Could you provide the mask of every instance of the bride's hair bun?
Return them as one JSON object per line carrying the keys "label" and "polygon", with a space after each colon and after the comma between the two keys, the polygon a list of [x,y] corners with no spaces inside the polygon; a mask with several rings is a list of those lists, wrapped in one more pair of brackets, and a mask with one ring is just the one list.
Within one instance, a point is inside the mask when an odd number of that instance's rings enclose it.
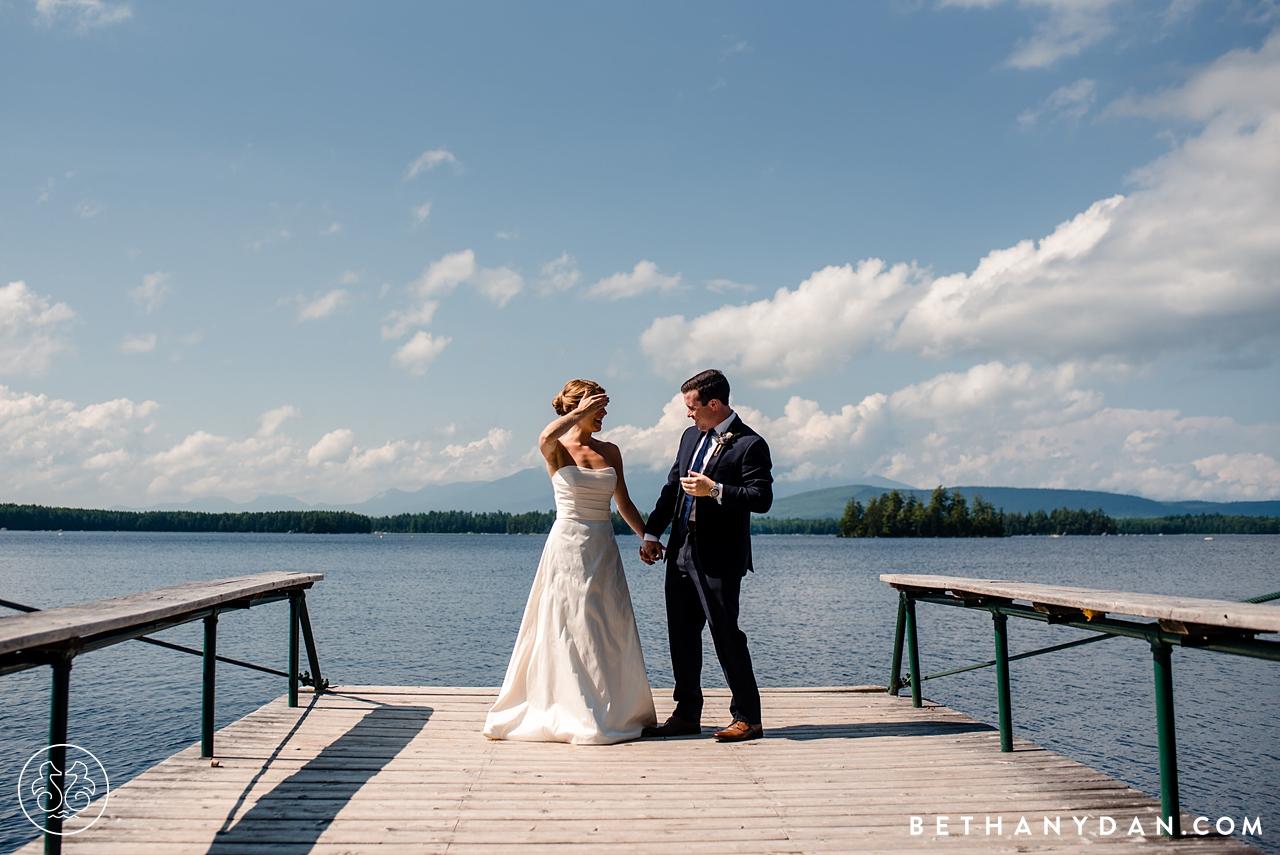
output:
{"label": "bride's hair bun", "polygon": [[554,409],[557,414],[563,416],[575,410],[583,398],[593,395],[605,393],[605,389],[593,381],[576,378],[566,383],[562,391],[555,396],[552,403]]}

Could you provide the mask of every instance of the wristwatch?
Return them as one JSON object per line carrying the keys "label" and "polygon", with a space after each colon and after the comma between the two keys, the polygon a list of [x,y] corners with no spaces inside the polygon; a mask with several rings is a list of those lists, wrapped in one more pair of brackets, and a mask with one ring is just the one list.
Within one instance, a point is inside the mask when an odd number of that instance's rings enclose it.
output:
{"label": "wristwatch", "polygon": [[709,492],[711,498],[719,500],[723,491],[722,485],[719,483],[714,483]]}

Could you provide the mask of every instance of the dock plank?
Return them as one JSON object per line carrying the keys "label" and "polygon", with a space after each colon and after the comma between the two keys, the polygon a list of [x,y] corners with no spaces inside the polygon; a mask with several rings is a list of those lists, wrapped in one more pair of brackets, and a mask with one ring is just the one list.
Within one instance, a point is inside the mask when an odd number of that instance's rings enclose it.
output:
{"label": "dock plank", "polygon": [[174,616],[288,588],[309,587],[324,578],[323,574],[275,571],[242,577],[190,582],[159,589],[46,610],[0,617],[0,655],[26,649],[70,641],[147,623],[163,621]]}
{"label": "dock plank", "polygon": [[[909,699],[858,690],[763,690],[767,738],[743,744],[716,744],[706,727],[702,736],[598,746],[489,741],[479,731],[497,690],[484,688],[344,687],[317,697],[305,694],[297,710],[275,700],[218,732],[218,767],[201,758],[195,744],[112,792],[102,819],[86,832],[65,839],[65,852],[140,855],[342,853],[599,853],[776,853],[887,852],[932,848],[964,855],[980,852],[1058,852],[1100,845],[1113,853],[1243,853],[1257,851],[1235,838],[1203,837],[1171,843],[1155,836],[1159,802],[1110,777],[1021,739],[1011,754],[1000,753],[996,730],[942,706],[912,707]],[[1062,834],[1041,834],[1045,817],[1062,817]],[[708,711],[727,707],[726,692],[708,692]],[[1098,816],[1115,818],[1115,834],[1099,834]],[[670,690],[654,692],[659,710],[671,707]],[[923,834],[910,834],[910,816],[924,816]],[[949,835],[937,834],[937,816],[951,817]],[[1000,835],[982,833],[986,819],[1002,824]],[[1136,816],[1147,836],[1125,835]],[[962,834],[961,816],[975,817],[970,835]],[[1013,835],[1024,816],[1034,833]],[[1071,816],[1091,818],[1078,835]],[[29,855],[41,851],[38,840],[21,851]]]}
{"label": "dock plank", "polygon": [[1086,609],[1096,613],[1150,618],[1202,626],[1257,632],[1280,632],[1280,608],[1274,605],[1084,588],[1049,585],[1010,580],[993,580],[931,575],[881,574],[880,580],[900,590],[951,592],[1075,609]]}

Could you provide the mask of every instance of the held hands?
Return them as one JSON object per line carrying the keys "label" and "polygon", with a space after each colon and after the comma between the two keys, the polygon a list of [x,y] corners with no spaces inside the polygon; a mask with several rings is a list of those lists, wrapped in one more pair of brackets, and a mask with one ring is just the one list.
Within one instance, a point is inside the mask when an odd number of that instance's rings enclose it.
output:
{"label": "held hands", "polygon": [[643,540],[640,547],[639,552],[641,560],[648,565],[652,565],[664,558],[665,550],[661,543],[657,541]]}
{"label": "held hands", "polygon": [[686,494],[697,497],[705,497],[710,495],[711,488],[713,487],[715,482],[708,477],[702,474],[690,471],[688,475],[680,479],[681,486]]}

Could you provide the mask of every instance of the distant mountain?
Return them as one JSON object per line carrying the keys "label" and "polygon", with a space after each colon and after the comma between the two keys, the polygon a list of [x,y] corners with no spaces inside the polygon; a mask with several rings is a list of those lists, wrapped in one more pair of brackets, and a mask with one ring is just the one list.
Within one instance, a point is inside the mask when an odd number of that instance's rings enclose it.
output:
{"label": "distant mountain", "polygon": [[[1064,507],[1091,510],[1100,508],[1114,518],[1137,518],[1187,514],[1212,514],[1260,516],[1280,516],[1280,501],[1214,503],[1210,502],[1162,502],[1135,496],[1094,491],[1028,488],[959,486],[946,489],[959,490],[971,503],[975,494],[1007,512],[1027,513]],[[806,492],[775,500],[769,516],[780,518],[839,518],[852,497],[864,502],[887,491],[883,486],[858,484]],[[926,501],[933,491],[906,489],[903,493],[912,493]]]}
{"label": "distant mountain", "polygon": [[182,510],[198,512],[223,513],[311,510],[314,506],[293,497],[281,495],[264,495],[247,502],[239,503],[220,497],[203,497],[185,502],[163,503],[148,507],[137,507],[115,506],[109,510],[131,511]]}
{"label": "distant mountain", "polygon": [[[341,505],[317,505],[316,508],[349,510],[372,516],[386,516],[404,513],[416,513],[437,510],[454,510],[479,512],[500,510],[515,513],[552,510],[555,506],[552,486],[545,468],[538,467],[522,470],[508,477],[488,482],[459,482],[443,485],[429,485],[413,492],[391,489],[361,503]],[[633,499],[642,511],[649,511],[665,481],[665,475],[641,470],[627,473],[628,488]]]}
{"label": "distant mountain", "polygon": [[[312,505],[290,496],[268,494],[240,504],[217,496],[144,508],[117,507],[113,510],[182,510],[224,513],[290,510],[349,510],[375,517],[438,510],[528,512],[554,509],[553,489],[544,468],[532,467],[495,481],[477,481],[425,486],[417,491],[387,490],[361,503]],[[958,488],[971,502],[975,493],[1007,512],[1027,512],[1065,507],[1092,510],[1099,508],[1115,518],[1150,517],[1184,514],[1222,513],[1227,515],[1280,516],[1280,501],[1215,503],[1211,502],[1162,502],[1135,496],[1095,491],[962,486]],[[862,483],[829,487],[830,479],[774,483],[775,500],[768,515],[777,518],[839,518],[851,497],[863,502],[892,488],[927,499],[931,492],[877,476],[867,476]],[[651,511],[667,473],[637,469],[626,474],[631,496],[642,512]]]}

